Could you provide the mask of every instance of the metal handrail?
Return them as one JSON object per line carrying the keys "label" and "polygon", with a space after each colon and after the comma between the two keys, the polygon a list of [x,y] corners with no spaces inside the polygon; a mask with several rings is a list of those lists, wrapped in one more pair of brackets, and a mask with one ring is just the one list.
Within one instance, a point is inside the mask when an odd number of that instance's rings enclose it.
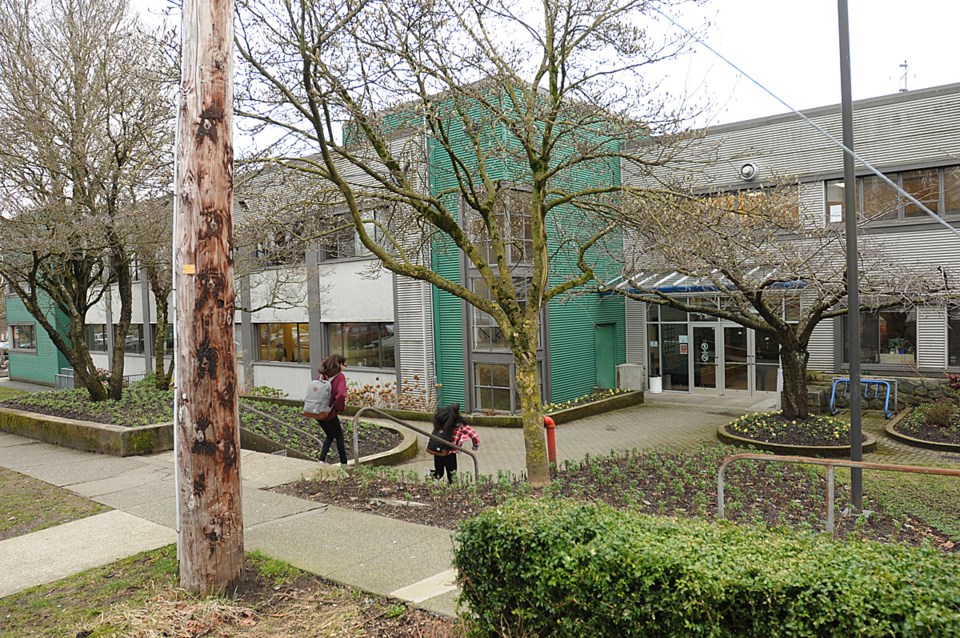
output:
{"label": "metal handrail", "polygon": [[479,480],[479,467],[477,457],[474,453],[460,446],[447,441],[440,437],[403,421],[377,408],[371,407],[363,407],[354,415],[353,442],[353,449],[356,466],[358,463],[359,455],[358,428],[360,415],[369,412],[373,412],[397,424],[412,430],[429,438],[435,440],[466,454],[472,458],[474,465],[475,481]]}
{"label": "metal handrail", "polygon": [[240,407],[273,421],[279,424],[294,430],[306,436],[311,438],[322,447],[322,441],[320,438],[313,434],[288,423],[272,415],[265,413],[241,402],[239,403]]}
{"label": "metal handrail", "polygon": [[748,453],[742,453],[727,457],[723,460],[718,471],[717,488],[718,518],[724,519],[724,477],[726,466],[735,461],[747,459],[774,461],[788,463],[818,465],[827,466],[828,470],[827,489],[827,531],[835,534],[834,515],[834,467],[840,467],[870,469],[910,473],[943,475],[960,477],[960,469],[954,469],[920,466],[896,465],[837,459],[829,459],[810,457]]}

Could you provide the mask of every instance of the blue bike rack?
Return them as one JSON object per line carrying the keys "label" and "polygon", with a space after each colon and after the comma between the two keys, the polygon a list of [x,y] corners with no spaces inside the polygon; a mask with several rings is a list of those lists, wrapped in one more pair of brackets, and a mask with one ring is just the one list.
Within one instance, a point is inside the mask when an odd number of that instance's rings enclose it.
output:
{"label": "blue bike rack", "polygon": [[[878,379],[861,379],[860,383],[863,387],[863,395],[865,399],[876,398],[880,397],[881,389],[885,390],[884,405],[884,414],[885,418],[889,419],[893,416],[893,412],[890,408],[891,393],[894,397],[894,408],[896,399],[895,381],[891,392],[892,386],[891,381]],[[836,402],[837,388],[842,384],[846,385],[846,394],[850,394],[850,378],[835,378],[833,381],[829,407],[831,416],[836,414],[840,411],[835,406]],[[871,388],[874,392],[871,398]]]}

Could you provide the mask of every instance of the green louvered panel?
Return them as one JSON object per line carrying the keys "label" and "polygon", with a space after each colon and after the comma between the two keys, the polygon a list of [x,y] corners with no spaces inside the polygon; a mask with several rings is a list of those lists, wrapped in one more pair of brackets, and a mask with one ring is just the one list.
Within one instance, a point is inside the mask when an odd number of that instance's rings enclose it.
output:
{"label": "green louvered panel", "polygon": [[[9,357],[9,379],[49,385],[53,385],[55,381],[54,375],[60,372],[61,368],[70,366],[65,357],[57,350],[47,333],[26,310],[21,300],[15,297],[10,297],[6,301],[7,324],[28,323],[35,325],[37,346],[36,353],[22,353],[10,350]],[[67,334],[67,319],[58,313],[54,323],[62,334]]]}
{"label": "green louvered panel", "polygon": [[[448,293],[433,287],[434,324],[436,355],[437,382],[443,386],[438,390],[441,404],[457,402],[465,406],[465,379],[463,349],[463,325],[462,300]],[[437,240],[432,249],[434,271],[443,277],[455,281],[460,281],[460,251],[448,240]],[[433,193],[455,187],[455,179],[452,172],[434,168],[445,165],[442,151],[432,144],[431,151],[431,173],[430,188]],[[458,197],[452,194],[445,197],[444,204],[450,211],[457,211]]]}

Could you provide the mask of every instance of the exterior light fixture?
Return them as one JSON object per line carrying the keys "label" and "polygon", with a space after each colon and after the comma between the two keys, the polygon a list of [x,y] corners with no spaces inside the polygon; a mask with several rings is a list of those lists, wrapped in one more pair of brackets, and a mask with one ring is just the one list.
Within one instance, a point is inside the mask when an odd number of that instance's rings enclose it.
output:
{"label": "exterior light fixture", "polygon": [[751,181],[755,179],[758,173],[758,169],[756,165],[752,162],[748,162],[739,167],[739,174],[742,179],[746,181]]}

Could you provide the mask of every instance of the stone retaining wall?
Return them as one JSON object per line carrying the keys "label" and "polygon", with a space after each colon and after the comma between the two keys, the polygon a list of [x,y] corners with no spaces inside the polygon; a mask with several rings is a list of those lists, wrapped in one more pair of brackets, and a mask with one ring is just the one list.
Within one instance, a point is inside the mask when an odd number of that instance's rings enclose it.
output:
{"label": "stone retaining wall", "polygon": [[[897,380],[897,410],[915,406],[921,403],[933,401],[942,398],[948,398],[956,400],[960,397],[960,390],[952,388],[949,379],[936,377],[909,377],[871,376],[866,378],[870,379]],[[810,393],[819,393],[824,412],[828,409],[832,385],[820,386],[810,386],[808,389]],[[882,410],[884,403],[884,396],[882,392],[879,398],[874,398],[871,390],[870,398],[863,401],[863,409]],[[845,393],[839,390],[836,402],[837,407],[844,408],[849,407],[849,401]]]}

